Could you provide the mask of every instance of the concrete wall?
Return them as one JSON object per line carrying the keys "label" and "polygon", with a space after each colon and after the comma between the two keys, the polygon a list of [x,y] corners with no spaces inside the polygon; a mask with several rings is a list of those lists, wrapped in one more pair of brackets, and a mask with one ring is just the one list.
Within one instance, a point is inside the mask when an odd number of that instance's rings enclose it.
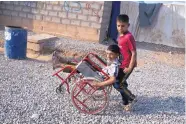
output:
{"label": "concrete wall", "polygon": [[185,48],[185,21],[186,17],[185,10],[185,5],[181,3],[166,3],[162,5],[155,19],[151,25],[152,26],[144,27],[140,27],[139,24],[139,2],[135,1],[122,1],[121,4],[120,14],[128,14],[130,19],[130,25],[129,29],[135,37],[136,40],[142,42],[146,42],[151,43],[160,44],[173,47],[181,48]]}
{"label": "concrete wall", "polygon": [[106,29],[109,24],[110,19],[112,2],[96,1],[97,2],[85,1],[80,2],[66,1],[27,1],[23,1],[17,2],[19,1],[12,2],[6,1],[2,2],[1,0],[0,5],[0,24],[3,25],[20,26],[36,32],[42,32],[71,38],[76,39],[92,41],[100,41],[104,39]]}

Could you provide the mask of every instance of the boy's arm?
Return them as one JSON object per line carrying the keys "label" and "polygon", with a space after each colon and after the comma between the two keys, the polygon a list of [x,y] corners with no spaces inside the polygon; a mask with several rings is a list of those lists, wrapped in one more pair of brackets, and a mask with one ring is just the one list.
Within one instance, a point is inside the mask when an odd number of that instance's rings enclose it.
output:
{"label": "boy's arm", "polygon": [[133,67],[134,67],[136,62],[137,52],[135,51],[131,51],[132,54],[131,59],[129,66],[129,68],[133,69]]}
{"label": "boy's arm", "polygon": [[97,84],[93,86],[95,86],[100,87],[109,85],[114,83],[116,79],[114,76],[112,76],[107,80],[99,83],[95,83]]}
{"label": "boy's arm", "polygon": [[124,71],[126,73],[130,73],[133,69],[135,65],[137,56],[137,54],[135,50],[131,51],[132,54],[130,63],[128,68],[125,68]]}
{"label": "boy's arm", "polygon": [[109,72],[109,79],[101,82],[91,84],[96,87],[100,87],[109,85],[113,84],[116,80],[116,78],[118,74],[118,72],[119,66],[115,65],[113,65]]}
{"label": "boy's arm", "polygon": [[111,64],[110,67],[110,69],[106,71],[109,71],[107,72],[109,76],[109,79],[101,82],[95,83],[92,84],[92,86],[96,87],[100,87],[109,85],[113,84],[116,80],[117,74],[118,76],[119,69],[119,65],[117,64]]}
{"label": "boy's arm", "polygon": [[133,69],[135,65],[137,57],[136,47],[136,43],[134,38],[131,34],[128,38],[129,38],[128,41],[128,46],[130,51],[132,55],[131,54],[131,58],[130,62],[129,67],[124,69],[124,73],[130,73]]}

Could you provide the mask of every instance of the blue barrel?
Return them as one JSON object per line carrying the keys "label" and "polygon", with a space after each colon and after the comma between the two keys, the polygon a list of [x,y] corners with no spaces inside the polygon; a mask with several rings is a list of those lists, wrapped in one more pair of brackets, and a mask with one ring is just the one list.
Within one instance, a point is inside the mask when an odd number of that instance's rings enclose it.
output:
{"label": "blue barrel", "polygon": [[4,46],[5,50],[5,57],[9,58],[10,59],[24,59],[26,58],[27,42],[27,30],[24,29],[20,27],[6,26],[5,29],[5,42]]}

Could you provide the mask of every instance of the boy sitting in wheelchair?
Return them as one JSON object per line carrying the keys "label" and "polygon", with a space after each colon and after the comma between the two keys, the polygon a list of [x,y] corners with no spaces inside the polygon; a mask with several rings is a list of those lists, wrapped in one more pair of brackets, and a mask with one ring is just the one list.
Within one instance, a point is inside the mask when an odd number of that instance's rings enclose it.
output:
{"label": "boy sitting in wheelchair", "polygon": [[[123,83],[125,79],[120,79],[123,77],[119,77],[118,72],[119,74],[119,68],[121,64],[119,61],[120,51],[120,47],[119,49],[118,45],[111,45],[107,48],[106,52],[107,58],[107,66],[104,68],[102,70],[109,75],[110,78],[107,80],[100,82],[95,82],[91,85],[95,87],[102,87],[106,86],[113,85],[116,90],[120,92],[122,96],[122,100],[129,100],[129,104],[126,106],[128,106],[126,111],[130,111],[132,107],[132,106],[136,101],[135,97],[127,88],[123,86]],[[60,58],[60,60],[66,60],[60,62],[65,63],[71,64],[71,60],[73,59],[67,60],[69,59]],[[58,57],[54,51],[53,57],[54,59]],[[125,109],[127,107],[124,107],[124,111]],[[55,66],[52,67],[55,68]]]}

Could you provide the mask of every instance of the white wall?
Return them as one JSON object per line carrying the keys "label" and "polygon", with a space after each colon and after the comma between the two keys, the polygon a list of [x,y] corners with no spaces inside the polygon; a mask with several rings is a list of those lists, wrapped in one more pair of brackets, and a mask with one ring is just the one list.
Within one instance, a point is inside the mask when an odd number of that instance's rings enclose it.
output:
{"label": "white wall", "polygon": [[151,26],[144,28],[139,27],[138,14],[139,16],[139,3],[137,2],[132,2],[122,1],[121,4],[121,8],[120,13],[123,14],[128,14],[129,16],[131,25],[129,29],[133,34],[134,35],[136,40],[139,41],[149,42],[150,43],[161,44],[169,46],[181,48],[185,48],[185,20],[186,16],[185,11],[185,6],[186,5],[182,4],[167,3],[162,5],[164,6],[161,7],[156,19],[155,19],[153,24]]}

